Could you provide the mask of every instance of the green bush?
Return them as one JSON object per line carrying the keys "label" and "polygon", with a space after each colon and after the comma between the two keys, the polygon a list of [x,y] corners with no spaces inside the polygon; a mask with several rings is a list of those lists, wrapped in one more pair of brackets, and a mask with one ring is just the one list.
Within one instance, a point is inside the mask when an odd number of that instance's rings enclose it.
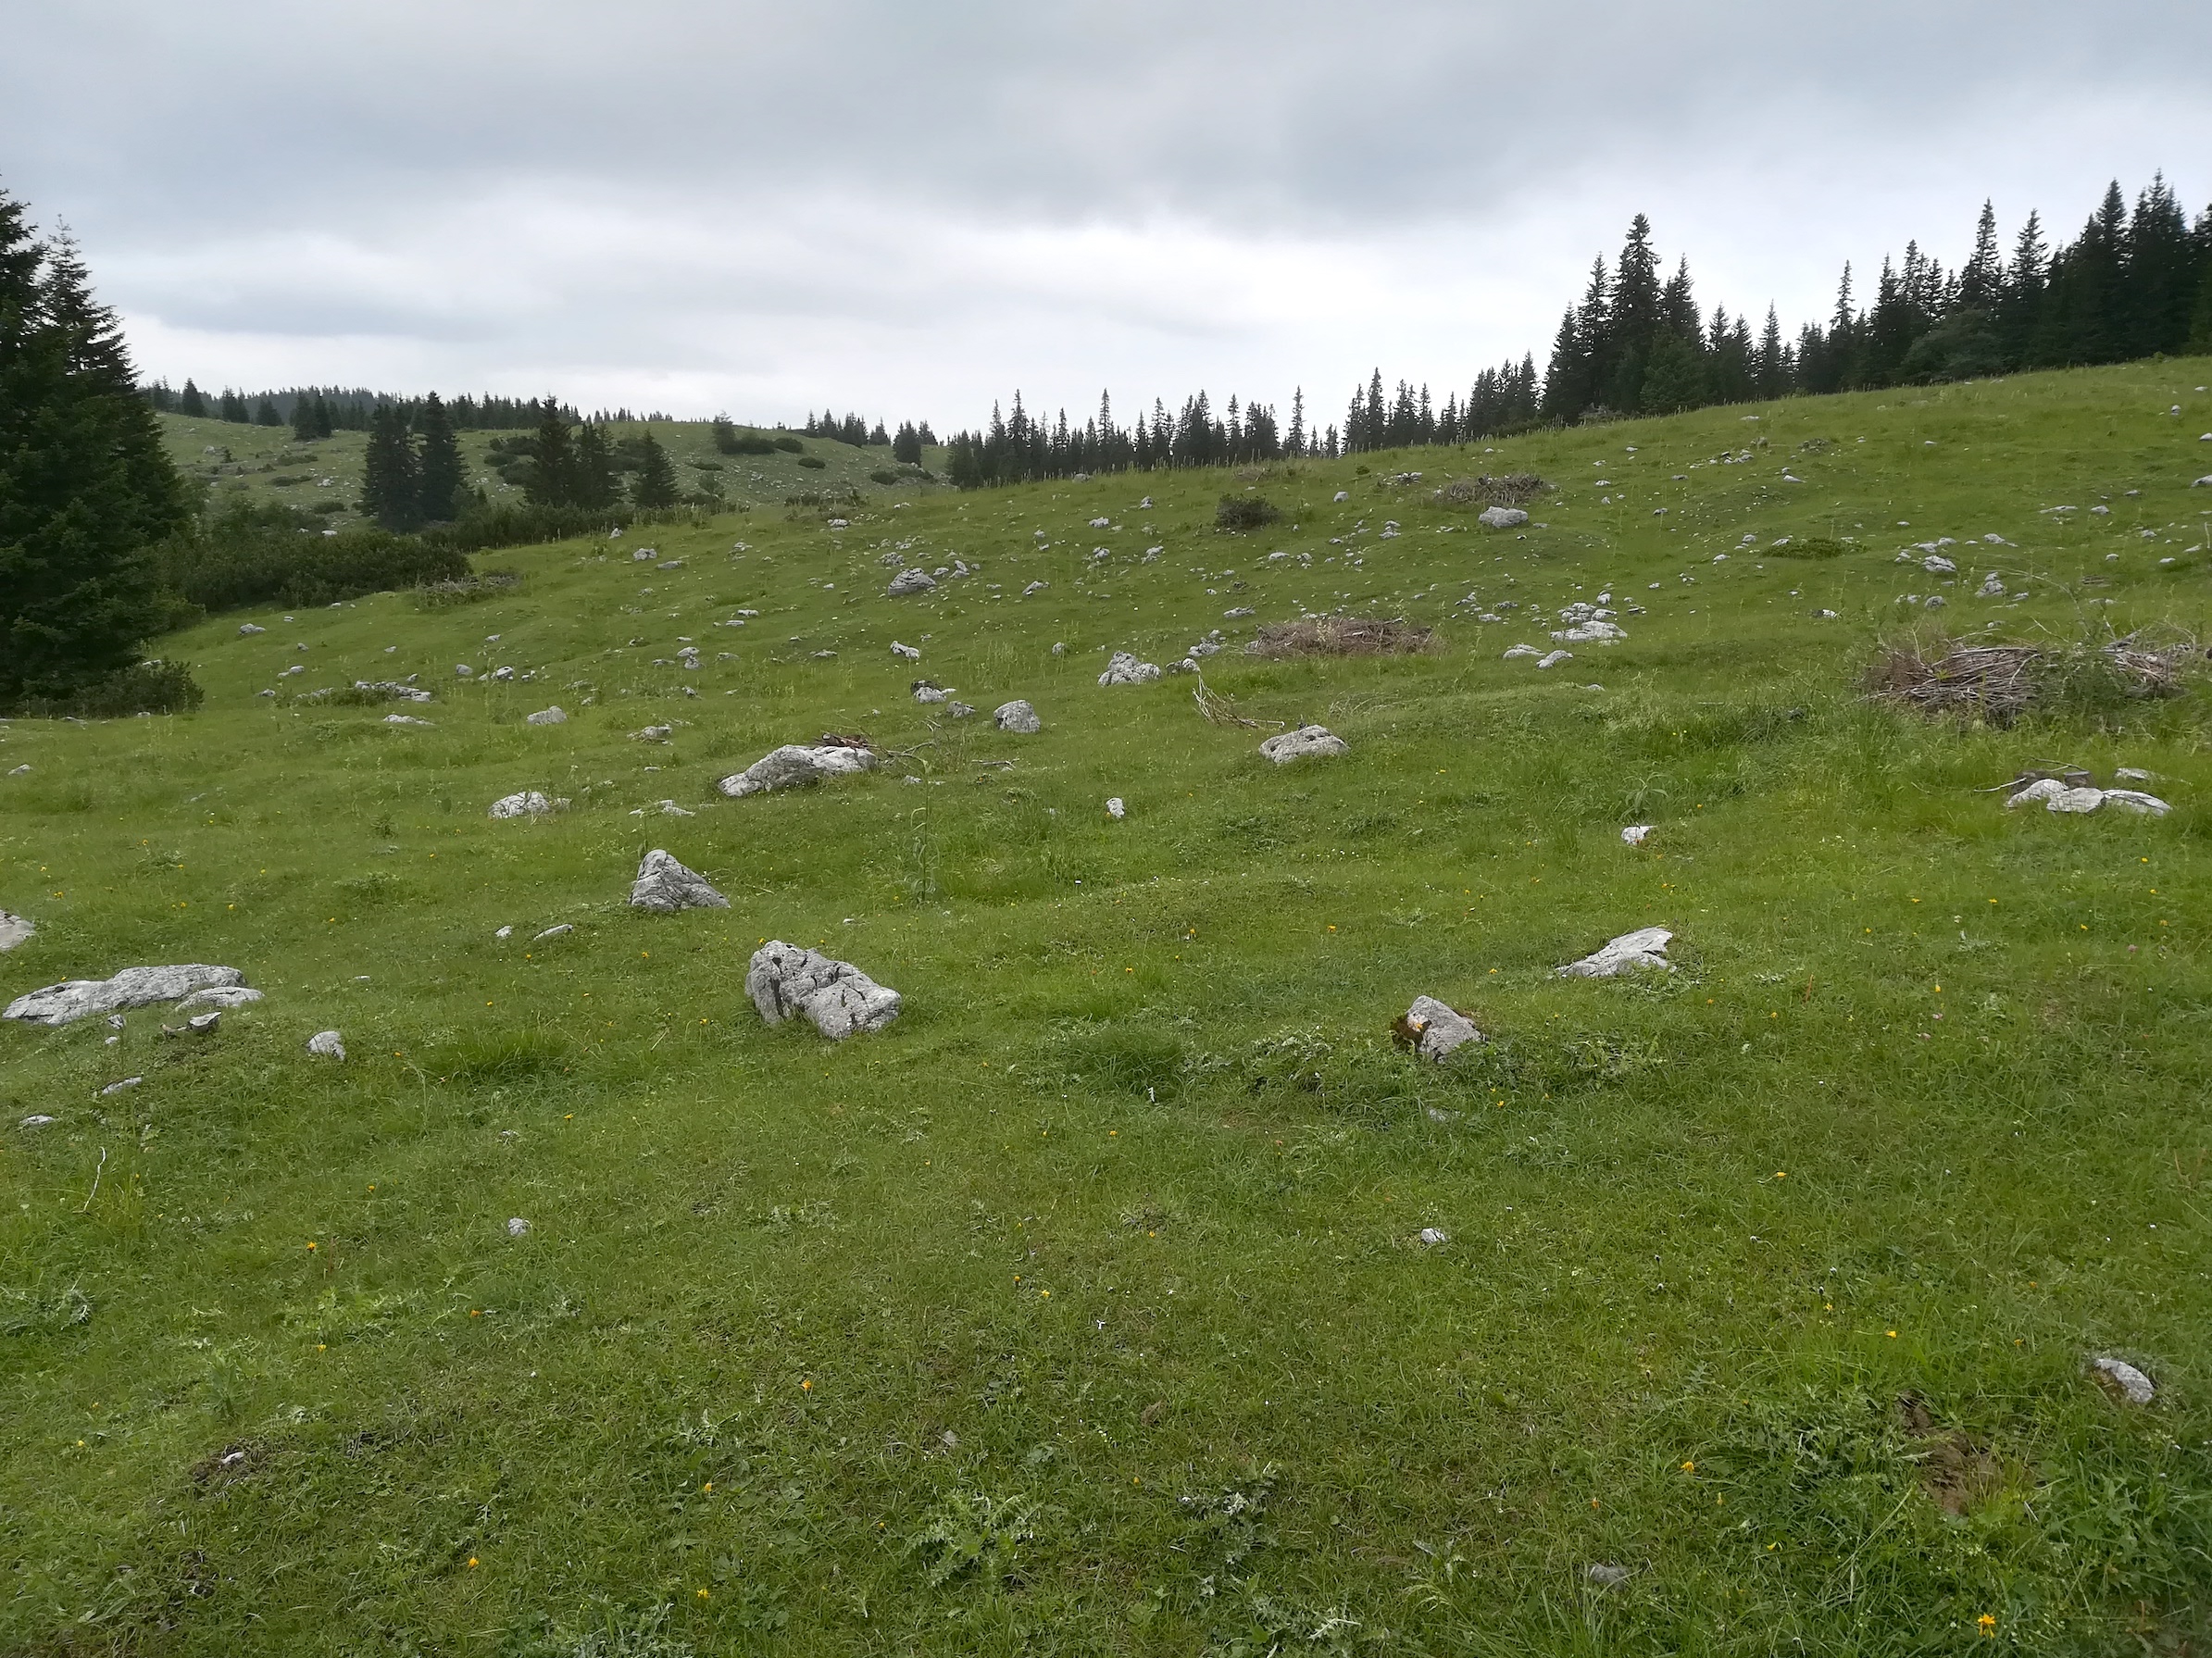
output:
{"label": "green bush", "polygon": [[819,456],[803,455],[799,456],[797,464],[802,467],[812,469],[823,469],[826,466],[826,462]]}
{"label": "green bush", "polygon": [[1856,550],[1856,543],[1850,540],[1827,537],[1790,537],[1764,550],[1767,555],[1814,559],[1833,557]]}
{"label": "green bush", "polygon": [[311,528],[289,508],[237,505],[160,546],[154,556],[164,589],[181,599],[211,612],[266,603],[315,605],[469,574],[466,557],[457,547],[367,528],[329,534]]}
{"label": "green bush", "polygon": [[804,454],[804,446],[798,438],[786,435],[773,439],[772,447],[776,450],[795,454]]}
{"label": "green bush", "polygon": [[190,664],[156,659],[136,663],[66,698],[29,700],[19,710],[27,717],[41,717],[116,718],[144,714],[172,714],[194,712],[203,703],[205,692],[193,677]]}
{"label": "green bush", "polygon": [[1245,531],[1277,522],[1281,518],[1281,510],[1266,498],[1255,495],[1225,495],[1221,497],[1217,510],[1216,522],[1218,528],[1234,531]]}

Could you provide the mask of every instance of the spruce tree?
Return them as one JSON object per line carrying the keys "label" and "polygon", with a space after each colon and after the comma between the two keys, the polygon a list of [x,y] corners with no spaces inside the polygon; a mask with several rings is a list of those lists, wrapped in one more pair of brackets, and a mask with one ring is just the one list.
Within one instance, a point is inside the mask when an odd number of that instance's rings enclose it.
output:
{"label": "spruce tree", "polygon": [[315,441],[319,436],[312,396],[303,391],[294,393],[291,425],[295,441],[303,443]]}
{"label": "spruce tree", "polygon": [[244,424],[248,417],[244,398],[233,389],[225,388],[219,398],[219,418],[225,422]]}
{"label": "spruce tree", "polygon": [[919,465],[921,461],[921,442],[917,429],[909,422],[903,422],[893,441],[894,459],[904,464]]}
{"label": "spruce tree", "polygon": [[587,423],[577,429],[573,452],[569,505],[591,510],[603,512],[616,505],[620,495],[612,451],[602,424]]}
{"label": "spruce tree", "polygon": [[534,460],[524,486],[526,497],[532,505],[558,506],[574,505],[575,481],[571,434],[555,399],[544,400],[543,418],[534,436]]}
{"label": "spruce tree", "polygon": [[205,397],[189,376],[179,398],[178,412],[181,415],[193,418],[204,418],[206,412]]}
{"label": "spruce tree", "polygon": [[464,464],[449,412],[435,392],[426,396],[415,422],[419,443],[418,456],[418,517],[422,521],[445,522],[458,517],[462,512]]}
{"label": "spruce tree", "polygon": [[680,498],[680,492],[674,468],[666,450],[654,437],[648,428],[640,447],[640,467],[632,488],[632,501],[642,511],[661,511],[675,507]]}
{"label": "spruce tree", "polygon": [[93,299],[88,274],[66,235],[44,246],[32,240],[23,206],[0,192],[0,708],[18,708],[35,699],[63,699],[129,667],[160,620],[162,609],[146,548],[182,528],[190,517],[185,491],[165,452],[154,409],[141,397],[114,313]]}
{"label": "spruce tree", "polygon": [[419,528],[422,520],[419,458],[409,435],[405,414],[396,403],[386,403],[378,407],[371,418],[365,460],[359,510],[383,529],[402,533]]}
{"label": "spruce tree", "polygon": [[277,428],[282,426],[283,422],[272,399],[265,394],[259,400],[255,416],[255,424],[266,428]]}

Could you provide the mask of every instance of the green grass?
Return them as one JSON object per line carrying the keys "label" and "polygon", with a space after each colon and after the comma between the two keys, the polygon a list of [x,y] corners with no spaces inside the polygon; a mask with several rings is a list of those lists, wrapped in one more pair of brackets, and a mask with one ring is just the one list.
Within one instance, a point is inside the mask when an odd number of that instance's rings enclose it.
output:
{"label": "green grass", "polygon": [[[5,727],[0,776],[0,903],[40,922],[0,989],[170,960],[237,965],[269,997],[197,1046],[160,1037],[161,1009],[56,1031],[0,1028],[0,1398],[10,1567],[0,1648],[29,1653],[1859,1653],[2193,1652],[2208,1631],[2212,1404],[2206,692],[1998,730],[1919,726],[1856,697],[1878,637],[1931,618],[1897,596],[1941,590],[1956,631],[2207,626],[2200,360],[1698,415],[1273,472],[1108,479],[867,509],[844,530],[769,508],[631,543],[501,552],[514,593],[431,613],[395,594],[307,613],[221,617],[163,648],[195,663],[209,697],[196,717]],[[847,956],[907,997],[896,1026],[839,1046],[758,1023],[741,989],[749,951],[773,935]],[[1111,648],[1168,659],[1218,627],[1207,682],[1257,719],[1325,721],[1353,752],[1281,770],[1194,711],[1188,679],[1108,692],[1093,683]],[[1406,615],[1443,632],[1424,656],[1265,663],[1233,647],[1301,605]],[[2038,759],[2156,770],[2169,818],[2006,813],[1984,789]],[[899,756],[874,777],[734,803],[709,787],[775,743],[858,729]],[[1524,539],[1428,500],[1446,478],[1527,467],[1562,483]],[[1437,1068],[1395,1054],[1387,1027],[1422,991],[1473,1010],[1492,1042]],[[712,877],[732,908],[646,919],[622,904],[639,854],[657,844]],[[1606,590],[1631,638],[1543,673],[1500,654]],[[256,697],[413,673],[436,691],[431,730],[385,727],[381,710]],[[1676,929],[1667,979],[1562,982],[1552,967],[1649,923]],[[1027,696],[1046,730],[1017,739],[909,700],[918,671],[983,708]],[[2156,1377],[2156,1405],[2117,1406],[2082,1372],[2110,1352]],[[1286,513],[1249,537],[1212,530],[1218,498],[1252,486]],[[894,562],[981,567],[919,600],[882,596]],[[541,823],[487,821],[492,798],[535,786],[576,803]],[[1948,534],[1962,574],[1943,589],[1895,552]],[[1782,535],[1856,539],[1832,557],[1768,556]],[[345,1033],[343,1066],[304,1053],[321,1028]],[[461,683],[456,662],[537,678]],[[2026,601],[1973,597],[1990,567]]]}
{"label": "green grass", "polygon": [[[294,441],[290,430],[169,414],[156,416],[169,451],[180,469],[217,505],[241,498],[256,505],[273,502],[318,513],[331,529],[358,526],[357,506],[367,433],[342,430],[328,439],[305,443]],[[650,430],[669,449],[686,494],[719,488],[731,511],[781,506],[787,495],[801,492],[852,491],[881,505],[895,498],[913,499],[926,487],[905,479],[885,486],[870,478],[878,470],[897,470],[887,447],[856,447],[834,440],[801,437],[805,458],[820,460],[820,467],[803,467],[799,454],[723,455],[716,451],[709,422],[653,422]],[[514,433],[467,430],[458,434],[468,482],[496,505],[522,500],[521,487],[506,482],[490,465],[489,445]],[[925,466],[941,473],[944,450],[924,451]],[[647,429],[635,423],[613,429],[616,438]]]}

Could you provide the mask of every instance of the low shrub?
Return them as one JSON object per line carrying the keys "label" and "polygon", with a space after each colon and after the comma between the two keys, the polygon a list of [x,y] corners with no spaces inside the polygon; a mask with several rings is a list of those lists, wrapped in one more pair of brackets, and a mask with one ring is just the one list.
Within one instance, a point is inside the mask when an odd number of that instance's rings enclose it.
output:
{"label": "low shrub", "polygon": [[116,718],[145,714],[174,714],[194,712],[204,703],[205,692],[194,679],[190,664],[154,658],[135,664],[70,695],[57,698],[30,699],[12,712],[33,717]]}
{"label": "low shrub", "polygon": [[804,454],[804,445],[798,438],[786,435],[772,440],[772,449],[793,454]]}
{"label": "low shrub", "polygon": [[1264,497],[1256,495],[1225,495],[1221,497],[1217,509],[1216,521],[1218,529],[1240,532],[1260,528],[1279,521],[1281,517],[1281,509]]}
{"label": "low shrub", "polygon": [[415,589],[410,595],[414,607],[421,612],[437,612],[510,594],[521,586],[522,577],[514,571],[493,571],[430,582]]}
{"label": "low shrub", "polygon": [[1436,640],[1433,630],[1400,619],[1332,617],[1307,617],[1295,621],[1264,625],[1250,648],[1255,654],[1273,657],[1325,655],[1342,656],[1418,653],[1429,649]]}
{"label": "low shrub", "polygon": [[819,456],[801,455],[796,462],[801,467],[812,469],[822,469],[826,467],[826,462]]}
{"label": "low shrub", "polygon": [[1849,538],[1812,537],[1785,537],[1762,551],[1764,555],[1797,558],[1818,559],[1834,557],[1856,550],[1856,543]]}

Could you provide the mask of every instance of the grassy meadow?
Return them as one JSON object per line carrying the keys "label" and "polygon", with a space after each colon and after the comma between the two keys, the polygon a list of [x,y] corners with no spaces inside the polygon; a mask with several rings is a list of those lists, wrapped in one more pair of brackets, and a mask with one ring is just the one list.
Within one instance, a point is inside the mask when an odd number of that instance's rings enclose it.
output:
{"label": "grassy meadow", "polygon": [[[174,464],[219,506],[239,498],[256,505],[274,503],[313,513],[335,530],[366,524],[357,510],[368,434],[342,430],[326,440],[296,442],[288,427],[269,427],[166,413],[156,417]],[[865,496],[883,496],[886,487],[870,473],[897,470],[887,447],[857,447],[831,439],[799,437],[801,453],[724,455],[715,450],[711,422],[628,422],[610,428],[616,441],[648,430],[668,448],[684,492],[720,492],[732,512],[780,504],[788,493],[854,490]],[[466,481],[494,505],[522,501],[523,490],[502,477],[490,454],[493,444],[518,433],[470,430],[456,434],[466,468]],[[904,477],[890,487],[894,494],[914,495],[923,486]],[[924,451],[925,466],[938,468],[944,451]]]}
{"label": "grassy meadow", "polygon": [[[204,1040],[164,1037],[162,1007],[55,1029],[0,1024],[0,1652],[29,1654],[1627,1654],[2192,1652],[2212,1636],[2212,777],[2206,693],[2064,705],[2010,729],[1927,724],[1860,698],[1877,643],[1918,630],[2068,640],[2155,625],[2210,637],[2212,359],[1771,405],[1262,471],[1154,473],[787,514],[780,487],[707,525],[485,555],[519,586],[443,610],[396,593],[313,611],[226,614],[163,642],[207,688],[194,717],[0,725],[0,903],[40,929],[0,962],[0,996],[143,963],[225,963],[268,994]],[[905,993],[895,1025],[838,1045],[757,1019],[742,980],[766,938],[820,946]],[[2146,769],[2170,817],[2007,812],[1991,788],[2039,761]],[[1426,654],[1265,660],[1242,650],[1257,624],[1337,608],[1434,626]],[[711,785],[780,743],[864,731],[884,768],[810,791],[724,801]],[[731,908],[648,917],[624,903],[640,855],[658,846],[709,877]],[[1471,1012],[1490,1041],[1430,1066],[1394,1050],[1388,1028],[1423,992]],[[1483,530],[1439,485],[1521,469],[1555,481],[1526,530]],[[1265,729],[1203,719],[1188,676],[1101,689],[1111,650],[1167,664],[1218,629],[1204,680]],[[1544,670],[1503,655],[1607,592],[1629,638]],[[1672,974],[1572,981],[1553,968],[1643,925],[1674,929]],[[1276,768],[1255,751],[1274,722],[1324,722],[1350,754]],[[353,707],[308,693],[413,674],[435,702]],[[2099,1354],[2141,1365],[2159,1394],[2129,1407],[2084,1374]],[[1221,496],[1254,492],[1284,517],[1246,535],[1212,528]],[[572,803],[538,821],[490,821],[489,802],[531,788]],[[962,722],[908,695],[922,673],[983,711]],[[955,564],[931,594],[886,597],[893,573]],[[1042,734],[1000,733],[992,708],[1031,699]],[[1956,579],[1896,556],[1946,536]]]}

